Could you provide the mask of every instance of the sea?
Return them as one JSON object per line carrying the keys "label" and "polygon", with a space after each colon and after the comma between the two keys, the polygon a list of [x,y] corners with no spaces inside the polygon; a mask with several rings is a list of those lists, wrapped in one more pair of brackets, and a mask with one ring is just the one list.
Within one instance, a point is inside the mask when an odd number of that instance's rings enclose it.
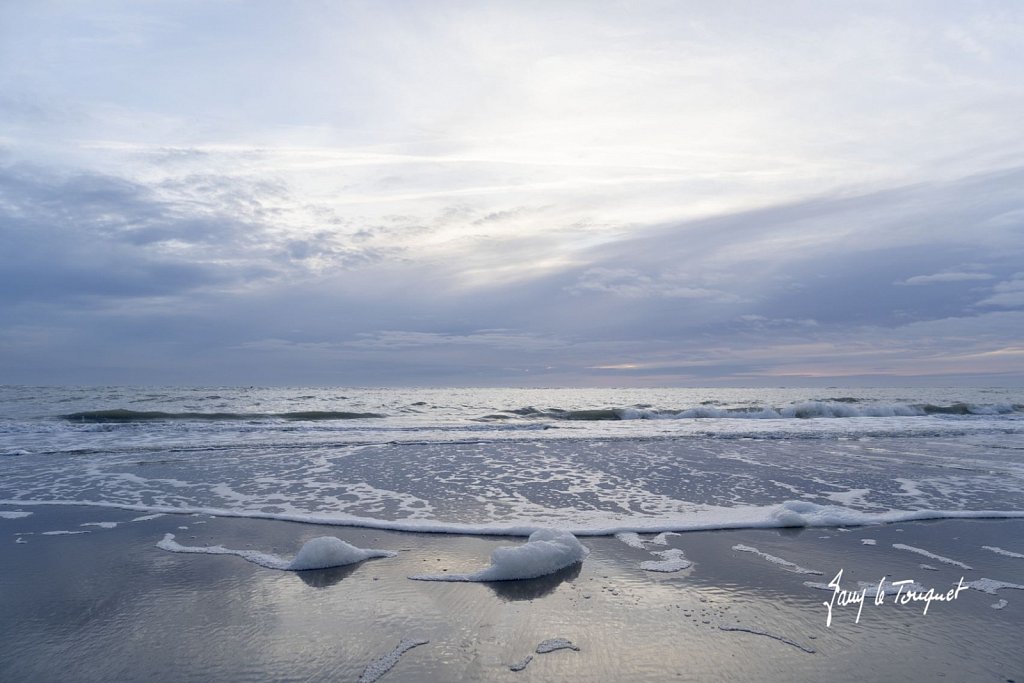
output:
{"label": "sea", "polygon": [[581,536],[624,532],[864,524],[924,519],[1024,516],[1024,390],[1001,388],[656,389],[302,388],[228,387],[54,387],[4,386],[0,388],[0,503],[26,510],[42,505],[78,505],[156,513],[193,513],[437,533],[525,535],[542,528],[559,528]]}

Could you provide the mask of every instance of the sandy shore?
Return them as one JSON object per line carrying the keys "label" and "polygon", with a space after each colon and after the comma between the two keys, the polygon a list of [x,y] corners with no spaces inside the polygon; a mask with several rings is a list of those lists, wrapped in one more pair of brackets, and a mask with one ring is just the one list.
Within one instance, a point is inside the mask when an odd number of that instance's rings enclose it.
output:
{"label": "sandy shore", "polygon": [[[396,681],[933,680],[1024,681],[1024,589],[963,590],[954,601],[900,605],[889,595],[879,607],[871,590],[856,624],[857,605],[834,606],[831,627],[825,626],[831,593],[805,583],[827,584],[843,569],[842,588],[859,591],[858,582],[910,579],[937,591],[985,578],[1024,585],[1024,559],[983,547],[1024,554],[1024,520],[962,520],[839,529],[717,531],[668,536],[668,545],[635,547],[611,537],[581,539],[593,551],[584,563],[537,580],[484,584],[411,581],[411,574],[472,571],[485,565],[492,549],[521,539],[402,533],[271,521],[170,515],[132,522],[144,514],[96,508],[6,506],[0,512],[23,510],[32,515],[0,520],[0,681],[184,681],[355,681],[404,639],[430,641],[403,653],[379,680]],[[357,546],[398,551],[398,556],[341,568],[298,573],[262,568],[239,557],[172,553],[155,547],[167,532],[187,546],[222,546],[291,555],[309,538],[331,534]],[[639,565],[666,548],[681,548],[693,566],[674,573],[645,572]],[[536,654],[539,642],[563,637],[579,648]],[[532,653],[533,659],[520,671],[510,670]]]}

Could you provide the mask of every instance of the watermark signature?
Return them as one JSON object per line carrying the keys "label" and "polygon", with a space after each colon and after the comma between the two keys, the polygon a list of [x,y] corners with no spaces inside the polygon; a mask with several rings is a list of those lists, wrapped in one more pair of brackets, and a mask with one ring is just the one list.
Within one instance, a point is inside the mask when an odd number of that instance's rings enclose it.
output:
{"label": "watermark signature", "polygon": [[830,600],[822,603],[827,609],[826,627],[830,627],[835,609],[841,607],[857,607],[855,623],[859,622],[864,607],[868,600],[868,593],[873,591],[873,605],[878,606],[885,604],[887,597],[892,597],[892,604],[903,606],[913,603],[924,603],[923,614],[927,615],[931,602],[950,602],[956,600],[961,592],[967,588],[961,575],[956,587],[944,592],[937,592],[933,589],[924,590],[911,579],[888,582],[883,578],[876,586],[863,586],[858,589],[845,589],[842,585],[843,570],[841,569],[827,585],[833,592]]}

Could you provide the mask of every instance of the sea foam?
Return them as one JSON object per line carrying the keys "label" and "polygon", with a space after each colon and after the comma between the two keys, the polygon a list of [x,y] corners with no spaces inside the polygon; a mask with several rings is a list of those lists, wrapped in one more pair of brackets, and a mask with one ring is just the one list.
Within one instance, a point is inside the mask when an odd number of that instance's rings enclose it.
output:
{"label": "sea foam", "polygon": [[686,559],[683,550],[676,548],[659,551],[652,551],[651,554],[663,558],[659,561],[645,561],[640,564],[641,569],[648,571],[668,573],[676,572],[691,567],[693,563]]}
{"label": "sea foam", "polygon": [[468,574],[417,575],[408,577],[415,580],[481,582],[529,579],[547,575],[584,560],[590,552],[574,535],[566,531],[551,529],[541,529],[531,534],[526,543],[518,546],[503,546],[494,550],[491,555],[491,565],[484,569]]}
{"label": "sea foam", "polygon": [[736,544],[731,548],[735,551],[749,553],[757,555],[770,562],[778,565],[791,572],[801,574],[805,574],[822,575],[821,571],[805,568],[782,558],[765,553],[756,548],[740,544]]}
{"label": "sea foam", "polygon": [[[575,523],[559,523],[559,527],[576,536],[611,536],[625,532],[649,533],[761,528],[866,526],[913,521],[949,519],[1024,519],[1024,510],[962,510],[952,509],[865,511],[834,505],[821,505],[805,501],[787,501],[776,505],[704,506],[701,510],[647,519],[611,520],[599,515],[590,520],[581,513]],[[508,523],[469,523],[422,519],[387,520],[342,513],[283,513],[218,507],[127,504],[104,501],[76,500],[19,500],[0,500],[0,504],[100,507],[142,512],[181,514],[203,514],[217,517],[279,520],[330,526],[347,526],[394,531],[525,537],[540,529],[551,528],[534,520],[525,520]]]}
{"label": "sea foam", "polygon": [[176,542],[174,534],[167,533],[156,546],[168,552],[223,555],[234,555],[264,567],[277,570],[301,571],[327,568],[352,564],[373,558],[394,557],[396,553],[384,550],[362,549],[330,536],[314,538],[305,543],[294,558],[290,560],[273,554],[256,551],[226,548],[222,546],[184,546]]}
{"label": "sea foam", "polygon": [[393,651],[373,661],[366,667],[358,680],[358,683],[373,683],[381,678],[392,668],[396,665],[403,654],[416,647],[423,645],[428,644],[430,640],[420,639],[402,639]]}

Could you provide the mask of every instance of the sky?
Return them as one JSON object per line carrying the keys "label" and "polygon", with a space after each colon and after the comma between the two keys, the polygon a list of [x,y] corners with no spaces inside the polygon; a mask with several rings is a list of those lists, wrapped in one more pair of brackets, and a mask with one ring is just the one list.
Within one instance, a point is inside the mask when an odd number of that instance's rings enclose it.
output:
{"label": "sky", "polygon": [[1024,370],[1024,3],[1013,1],[687,2],[634,1],[300,2],[210,0],[61,2],[0,0],[0,383],[417,386],[1021,386]]}

